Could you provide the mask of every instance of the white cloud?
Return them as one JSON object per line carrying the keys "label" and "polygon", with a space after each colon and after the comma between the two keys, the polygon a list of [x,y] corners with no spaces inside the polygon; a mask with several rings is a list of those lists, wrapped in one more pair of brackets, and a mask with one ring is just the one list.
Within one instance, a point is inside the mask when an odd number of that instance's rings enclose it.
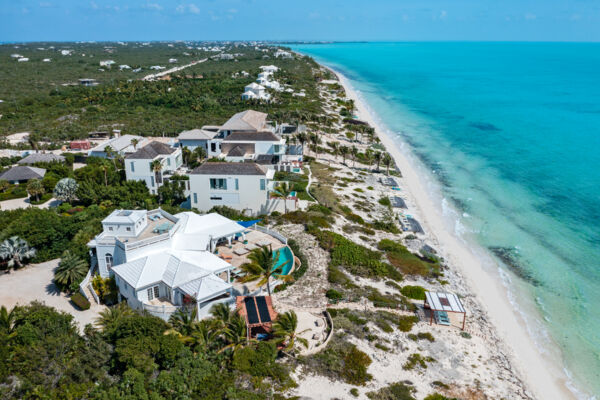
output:
{"label": "white cloud", "polygon": [[179,13],[183,13],[200,14],[200,9],[193,3],[189,3],[191,4],[181,4],[176,7],[175,11]]}
{"label": "white cloud", "polygon": [[525,19],[528,20],[534,20],[538,17],[536,15],[531,13],[527,13],[526,15],[525,13]]}
{"label": "white cloud", "polygon": [[158,11],[162,10],[163,8],[160,4],[156,3],[147,3],[146,5],[142,6],[142,8]]}

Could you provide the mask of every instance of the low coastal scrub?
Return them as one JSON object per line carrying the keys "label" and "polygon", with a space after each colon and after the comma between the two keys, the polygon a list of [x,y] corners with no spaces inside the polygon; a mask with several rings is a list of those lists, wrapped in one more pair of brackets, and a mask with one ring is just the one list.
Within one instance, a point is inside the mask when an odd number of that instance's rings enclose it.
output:
{"label": "low coastal scrub", "polygon": [[431,333],[427,332],[420,332],[417,334],[409,334],[408,337],[409,339],[414,341],[423,340],[428,340],[429,342],[433,342],[436,340],[435,339]]}
{"label": "low coastal scrub", "polygon": [[375,277],[380,278],[386,277],[395,280],[402,280],[402,275],[394,268],[390,265],[381,261],[382,254],[355,243],[336,233],[329,231],[322,231],[312,230],[311,232],[317,239],[321,247],[330,252],[332,266],[343,266],[346,270],[354,275],[358,276],[371,278]]}
{"label": "low coastal scrub", "polygon": [[412,370],[418,367],[425,369],[427,368],[427,363],[435,362],[435,359],[429,356],[425,357],[422,356],[418,353],[412,353],[408,358],[407,362],[403,366],[403,370]]}
{"label": "low coastal scrub", "polygon": [[372,391],[367,393],[367,397],[372,400],[417,400],[412,396],[415,391],[414,386],[406,384],[402,382],[396,382],[398,383],[393,383],[376,391]]}
{"label": "low coastal scrub", "polygon": [[425,290],[423,287],[419,286],[405,285],[407,286],[402,287],[400,291],[405,296],[412,299],[419,300],[425,300]]}
{"label": "low coastal scrub", "polygon": [[398,329],[403,332],[410,332],[412,329],[413,325],[419,321],[419,318],[416,316],[399,316],[397,322]]}
{"label": "low coastal scrub", "polygon": [[403,273],[409,275],[418,275],[426,277],[434,277],[439,276],[439,264],[428,263],[409,251],[406,247],[392,240],[384,239],[378,243],[378,249],[383,251],[391,265],[399,269]]}
{"label": "low coastal scrub", "polygon": [[310,371],[320,375],[326,376],[334,380],[341,380],[349,384],[362,386],[372,379],[372,375],[367,372],[369,366],[372,362],[371,358],[365,353],[357,348],[355,345],[344,340],[343,336],[336,334],[332,339],[326,349],[314,355],[307,357],[302,357],[299,359]]}

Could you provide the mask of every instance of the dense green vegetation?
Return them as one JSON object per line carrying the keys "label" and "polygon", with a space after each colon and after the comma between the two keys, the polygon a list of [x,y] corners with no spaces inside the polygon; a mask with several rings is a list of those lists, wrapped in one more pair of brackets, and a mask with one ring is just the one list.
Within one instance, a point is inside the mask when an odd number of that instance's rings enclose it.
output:
{"label": "dense green vegetation", "polygon": [[434,277],[440,276],[440,265],[420,258],[411,252],[403,245],[395,241],[387,239],[383,239],[378,243],[378,248],[384,252],[389,262],[403,273],[410,275],[419,275],[427,277],[431,276]]}
{"label": "dense green vegetation", "polygon": [[[83,334],[79,334],[73,322],[73,317],[38,303],[0,311],[0,397],[7,399],[38,398],[51,399],[163,399],[184,398],[257,400],[265,398],[283,398],[281,393],[295,384],[289,376],[289,366],[277,360],[279,351],[272,342],[248,343],[245,336],[246,329],[244,321],[238,316],[222,309],[215,312],[216,317],[199,322],[191,322],[183,317],[175,316],[170,325],[157,318],[136,313],[125,307],[117,306],[102,313],[97,329],[88,324]],[[347,363],[363,360],[358,356],[349,358]],[[351,375],[351,380],[360,380],[363,375]],[[360,363],[353,371],[362,372]]]}
{"label": "dense green vegetation", "polygon": [[[135,42],[124,46],[111,43],[84,44],[64,43],[57,47],[75,49],[71,56],[62,56],[56,50],[36,50],[44,44],[21,45],[17,50],[11,45],[0,45],[0,99],[5,100],[0,105],[0,136],[23,131],[32,132],[32,140],[39,141],[45,139],[56,141],[87,137],[89,132],[107,130],[116,127],[128,134],[176,136],[181,130],[196,128],[206,124],[222,124],[233,114],[247,108],[267,112],[273,120],[281,122],[317,120],[322,108],[317,95],[313,70],[317,66],[309,57],[300,60],[262,59],[264,53],[253,48],[239,47],[227,50],[238,55],[236,60],[209,60],[172,74],[170,80],[142,81],[144,75],[157,72],[148,68],[153,65],[161,65],[168,68],[189,63],[212,55],[178,44],[151,43],[148,47]],[[307,97],[296,97],[284,92],[274,92],[274,101],[267,103],[241,101],[244,86],[256,80],[260,65],[273,64],[281,68],[274,78],[283,84],[290,84],[294,90],[304,89]],[[95,78],[101,83],[97,86],[63,85],[77,82],[78,78]],[[121,64],[144,67],[140,73],[130,70],[118,71]],[[20,63],[10,56],[14,52],[30,58],[30,62]],[[100,60],[113,60],[117,63],[110,68],[99,68]],[[232,77],[243,70],[251,74],[247,77]],[[177,58],[179,63],[168,64],[168,58]],[[41,62],[46,57],[52,58],[52,62]]]}

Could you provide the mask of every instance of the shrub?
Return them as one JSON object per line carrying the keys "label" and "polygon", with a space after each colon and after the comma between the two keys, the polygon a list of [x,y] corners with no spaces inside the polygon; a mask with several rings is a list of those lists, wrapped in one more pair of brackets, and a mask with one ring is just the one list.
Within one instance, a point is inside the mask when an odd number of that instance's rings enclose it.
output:
{"label": "shrub", "polygon": [[402,287],[400,291],[405,296],[412,299],[420,300],[424,300],[425,298],[425,290],[423,287],[419,286],[414,286],[409,285]]}
{"label": "shrub", "polygon": [[377,391],[368,392],[367,397],[372,400],[416,400],[411,394],[416,390],[410,385],[408,385],[402,382],[397,382],[399,383],[394,383]]}
{"label": "shrub", "polygon": [[420,367],[424,369],[428,368],[427,367],[427,362],[433,362],[436,360],[431,357],[424,357],[422,356],[418,353],[412,353],[408,358],[407,362],[403,365],[403,369],[406,370],[412,370],[416,367]]}
{"label": "shrub", "polygon": [[368,381],[372,379],[372,377],[367,371],[368,366],[373,362],[368,355],[357,348],[353,344],[349,351],[344,358],[344,370],[343,377],[347,383],[358,385],[363,385]]}
{"label": "shrub", "polygon": [[413,325],[419,321],[419,318],[416,316],[399,316],[397,320],[397,326],[400,331],[405,332],[410,332],[412,329]]}
{"label": "shrub", "polygon": [[386,352],[389,352],[390,350],[390,348],[382,344],[378,343],[377,344],[376,342],[375,347]]}
{"label": "shrub", "polygon": [[350,391],[350,393],[352,396],[357,397],[359,396],[359,392],[357,388],[352,388]]}
{"label": "shrub", "polygon": [[455,398],[450,398],[440,394],[436,393],[435,393],[425,397],[424,400],[459,400]]}
{"label": "shrub", "polygon": [[463,331],[461,331],[460,334],[460,336],[466,339],[471,339],[471,337],[472,337],[470,333]]}
{"label": "shrub", "polygon": [[89,301],[80,293],[75,293],[75,294],[71,296],[71,300],[76,306],[82,310],[87,310],[89,309],[91,305]]}
{"label": "shrub", "polygon": [[335,302],[339,301],[343,299],[343,294],[338,291],[334,289],[328,289],[326,293],[326,297],[331,300]]}
{"label": "shrub", "polygon": [[391,206],[391,202],[389,198],[390,197],[383,197],[379,199],[378,203],[384,206],[389,207]]}
{"label": "shrub", "polygon": [[419,332],[417,335],[418,339],[424,340],[428,340],[430,342],[434,342],[435,340],[435,339],[431,333],[427,332]]}
{"label": "shrub", "polygon": [[436,276],[439,272],[439,265],[426,262],[422,260],[414,254],[409,251],[406,247],[392,240],[384,239],[378,243],[378,249],[384,251],[390,263],[404,273],[411,275],[432,276]]}

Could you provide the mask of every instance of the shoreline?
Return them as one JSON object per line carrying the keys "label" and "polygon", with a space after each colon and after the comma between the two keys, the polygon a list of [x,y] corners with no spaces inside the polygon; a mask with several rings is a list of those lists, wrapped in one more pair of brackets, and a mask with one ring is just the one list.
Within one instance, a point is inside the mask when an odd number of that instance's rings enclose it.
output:
{"label": "shoreline", "polygon": [[468,291],[474,293],[478,303],[484,308],[494,329],[501,339],[500,346],[506,348],[509,359],[515,368],[518,376],[522,377],[527,387],[533,394],[535,398],[554,399],[577,399],[568,386],[570,382],[561,365],[557,366],[539,351],[527,329],[526,322],[510,302],[508,288],[504,286],[496,264],[490,256],[487,262],[496,267],[495,271],[486,269],[480,254],[487,254],[484,249],[476,249],[478,254],[449,228],[440,204],[436,203],[443,198],[437,187],[433,196],[430,192],[433,183],[430,176],[425,176],[425,172],[415,157],[404,142],[399,143],[393,139],[383,125],[343,74],[327,66],[322,65],[337,76],[346,93],[347,97],[354,100],[357,116],[371,125],[376,131],[382,143],[393,158],[402,173],[402,178],[408,189],[405,193],[413,199],[427,233],[453,268],[457,269],[466,282]]}

